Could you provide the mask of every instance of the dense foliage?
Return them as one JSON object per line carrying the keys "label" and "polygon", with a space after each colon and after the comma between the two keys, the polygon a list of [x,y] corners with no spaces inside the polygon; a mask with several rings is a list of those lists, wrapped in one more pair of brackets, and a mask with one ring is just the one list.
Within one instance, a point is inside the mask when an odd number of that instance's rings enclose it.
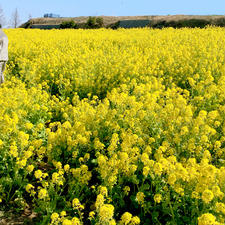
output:
{"label": "dense foliage", "polygon": [[68,21],[65,21],[60,24],[60,29],[74,29],[78,27],[78,25],[72,20]]}
{"label": "dense foliage", "polygon": [[19,211],[29,206],[39,213],[36,224],[76,225],[81,224],[118,225],[153,224],[177,224],[220,225],[225,223],[225,91],[225,30],[221,28],[193,29],[183,29],[177,30],[170,28],[159,30],[144,29],[94,30],[5,30],[9,38],[9,60],[6,73],[6,81],[0,88],[0,208],[6,210],[11,207]]}

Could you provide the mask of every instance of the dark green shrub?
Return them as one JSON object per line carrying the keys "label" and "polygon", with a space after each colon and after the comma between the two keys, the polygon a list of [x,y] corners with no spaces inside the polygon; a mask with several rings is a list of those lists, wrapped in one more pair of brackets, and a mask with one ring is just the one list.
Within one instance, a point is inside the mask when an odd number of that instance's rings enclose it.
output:
{"label": "dark green shrub", "polygon": [[63,29],[74,29],[78,27],[76,23],[72,20],[68,21],[65,21],[60,24],[60,28]]}
{"label": "dark green shrub", "polygon": [[86,24],[87,26],[87,28],[96,28],[96,17],[89,17]]}
{"label": "dark green shrub", "polygon": [[96,23],[98,26],[100,28],[104,26],[103,18],[102,17],[98,17],[96,20]]}
{"label": "dark green shrub", "polygon": [[103,18],[101,17],[95,18],[97,17],[89,17],[86,24],[86,28],[90,29],[94,29],[104,27],[104,25]]}
{"label": "dark green shrub", "polygon": [[215,20],[213,24],[213,25],[221,27],[225,27],[225,18],[220,18],[216,20]]}
{"label": "dark green shrub", "polygon": [[32,28],[32,24],[33,24],[32,20],[28,20],[28,21],[19,27],[27,29],[29,28]]}
{"label": "dark green shrub", "polygon": [[193,28],[197,27],[202,28],[207,27],[205,26],[210,25],[210,21],[201,19],[192,19],[188,20],[184,20],[178,21],[179,23],[177,24],[181,26],[179,27],[186,27]]}
{"label": "dark green shrub", "polygon": [[166,23],[167,23],[164,19],[163,21],[159,21],[155,23],[154,22],[149,25],[153,28],[157,28],[162,29],[163,27],[167,27]]}
{"label": "dark green shrub", "polygon": [[158,28],[160,29],[165,27],[182,28],[186,27],[190,28],[194,28],[197,27],[202,28],[206,27],[206,26],[211,24],[210,21],[201,19],[187,19],[187,20],[169,21],[164,20],[162,21],[152,22],[149,27]]}
{"label": "dark green shrub", "polygon": [[86,23],[78,23],[77,26],[78,29],[83,29],[87,28]]}
{"label": "dark green shrub", "polygon": [[106,27],[109,28],[114,29],[118,29],[119,27],[120,21],[116,21],[118,22],[110,24]]}

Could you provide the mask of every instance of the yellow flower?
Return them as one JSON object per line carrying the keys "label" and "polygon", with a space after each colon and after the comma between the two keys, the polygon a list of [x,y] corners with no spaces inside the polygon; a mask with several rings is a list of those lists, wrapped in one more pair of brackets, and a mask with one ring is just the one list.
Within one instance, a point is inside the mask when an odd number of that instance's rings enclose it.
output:
{"label": "yellow flower", "polygon": [[201,198],[200,197],[198,192],[194,191],[193,190],[191,197],[197,199]]}
{"label": "yellow flower", "polygon": [[156,203],[160,203],[162,199],[162,195],[161,194],[158,194],[154,195],[154,200]]}
{"label": "yellow flower", "polygon": [[99,210],[99,213],[100,221],[104,222],[102,221],[106,222],[112,219],[113,219],[114,210],[114,206],[110,204],[105,204],[101,206]]}
{"label": "yellow flower", "polygon": [[62,127],[66,129],[70,129],[71,127],[71,125],[69,121],[65,121],[67,122],[63,123]]}
{"label": "yellow flower", "polygon": [[94,143],[94,147],[97,151],[98,150],[104,149],[105,145],[103,143],[102,144],[98,138],[95,138]]}
{"label": "yellow flower", "polygon": [[33,124],[29,122],[28,121],[25,125],[26,129],[30,130],[31,129],[33,128]]}
{"label": "yellow flower", "polygon": [[42,186],[45,188],[49,186],[49,183],[46,181],[42,181]]}
{"label": "yellow flower", "polygon": [[113,219],[109,221],[109,225],[117,225],[115,220]]}
{"label": "yellow flower", "polygon": [[46,178],[48,175],[48,173],[43,173],[42,176],[44,178]]}
{"label": "yellow flower", "polygon": [[214,145],[214,148],[217,149],[221,147],[221,142],[220,141],[216,141]]}
{"label": "yellow flower", "polygon": [[177,179],[175,174],[173,173],[171,174],[170,174],[168,178],[168,182],[170,185],[174,185],[176,181],[176,179]]}
{"label": "yellow flower", "polygon": [[202,135],[201,140],[202,143],[207,143],[208,141],[208,137],[206,135]]}
{"label": "yellow flower", "polygon": [[145,196],[143,192],[138,192],[136,196],[136,199],[139,204],[143,204],[144,202],[144,200]]}
{"label": "yellow flower", "polygon": [[17,146],[13,145],[11,145],[10,148],[10,153],[13,157],[17,157],[18,155],[18,151]]}
{"label": "yellow flower", "polygon": [[58,169],[62,169],[62,163],[60,162],[56,162],[55,167]]}
{"label": "yellow flower", "polygon": [[126,196],[127,195],[128,195],[130,191],[130,187],[129,186],[125,186],[123,190],[124,190]]}
{"label": "yellow flower", "polygon": [[143,169],[143,174],[146,178],[148,176],[150,169],[148,166],[145,166]]}
{"label": "yellow flower", "polygon": [[140,224],[140,220],[139,217],[135,216],[131,219],[131,225],[136,225]]}
{"label": "yellow flower", "polygon": [[220,126],[221,124],[221,122],[219,121],[215,121],[214,125],[215,125],[216,128]]}
{"label": "yellow flower", "polygon": [[74,198],[72,202],[72,207],[75,209],[80,210],[84,209],[84,208],[83,204],[82,206],[78,198]]}
{"label": "yellow flower", "polygon": [[64,167],[65,172],[69,172],[70,166],[69,164],[66,164]]}
{"label": "yellow flower", "polygon": [[73,225],[71,220],[65,219],[64,219],[62,223],[62,225]]}
{"label": "yellow flower", "polygon": [[59,182],[60,178],[59,174],[56,172],[55,171],[52,175],[52,182],[56,184]]}
{"label": "yellow flower", "polygon": [[21,146],[25,147],[26,146],[28,145],[29,135],[30,134],[27,134],[22,131],[20,131],[18,136],[20,140],[21,144]]}
{"label": "yellow flower", "polygon": [[52,223],[55,223],[59,218],[59,214],[57,213],[53,213],[51,216]]}
{"label": "yellow flower", "polygon": [[160,163],[155,163],[153,169],[156,175],[160,176],[162,174],[163,170],[162,164]]}
{"label": "yellow flower", "polygon": [[207,189],[202,193],[202,199],[205,203],[209,203],[211,200],[212,202],[212,200],[214,197],[213,192],[211,190]]}
{"label": "yellow flower", "polygon": [[216,212],[219,213],[221,213],[225,215],[225,207],[224,203],[218,202],[217,201],[216,205],[215,209],[216,207]]}
{"label": "yellow flower", "polygon": [[188,133],[188,128],[189,127],[185,126],[181,128],[181,135],[184,135]]}
{"label": "yellow flower", "polygon": [[89,219],[93,219],[95,215],[95,213],[96,212],[92,211],[90,212],[89,213]]}
{"label": "yellow flower", "polygon": [[26,190],[29,194],[31,190],[32,189],[35,187],[33,185],[29,184],[27,184],[25,190],[26,188]]}
{"label": "yellow flower", "polygon": [[100,189],[100,194],[101,194],[106,197],[108,196],[108,191],[106,187],[105,186],[101,186]]}
{"label": "yellow flower", "polygon": [[16,162],[16,164],[20,167],[18,168],[22,168],[26,166],[27,160],[28,159],[23,159]]}
{"label": "yellow flower", "polygon": [[47,197],[48,195],[48,193],[46,189],[42,188],[41,188],[38,193],[38,197],[39,199],[43,199]]}
{"label": "yellow flower", "polygon": [[189,76],[188,81],[190,85],[190,86],[194,86],[195,82],[196,81],[192,78],[190,77]]}
{"label": "yellow flower", "polygon": [[66,211],[61,211],[60,216],[62,217],[66,216]]}
{"label": "yellow flower", "polygon": [[201,118],[205,118],[207,116],[207,112],[205,110],[201,110],[199,113],[199,117]]}
{"label": "yellow flower", "polygon": [[73,217],[72,220],[72,225],[81,225],[81,224],[80,220],[76,217]]}
{"label": "yellow flower", "polygon": [[198,217],[198,225],[216,225],[217,223],[216,224],[216,220],[215,216],[211,215],[213,214],[207,213],[205,214],[204,214],[200,217]]}
{"label": "yellow flower", "polygon": [[44,127],[43,123],[39,123],[37,126],[37,129],[40,130],[44,128]]}
{"label": "yellow flower", "polygon": [[37,179],[41,179],[41,178],[43,174],[41,170],[36,170],[34,174],[34,175]]}
{"label": "yellow flower", "polygon": [[27,150],[24,154],[24,157],[27,159],[31,157],[33,153],[34,152],[28,150],[28,152]]}
{"label": "yellow flower", "polygon": [[221,192],[220,188],[218,187],[220,186],[215,185],[212,187],[212,191],[215,196],[219,196]]}
{"label": "yellow flower", "polygon": [[129,224],[132,218],[132,214],[128,213],[130,212],[126,212],[121,216],[121,220],[122,224],[126,225]]}

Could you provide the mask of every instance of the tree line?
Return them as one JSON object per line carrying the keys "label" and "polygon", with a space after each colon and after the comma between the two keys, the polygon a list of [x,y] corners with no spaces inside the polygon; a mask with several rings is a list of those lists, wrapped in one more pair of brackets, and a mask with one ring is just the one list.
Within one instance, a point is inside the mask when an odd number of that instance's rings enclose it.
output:
{"label": "tree line", "polygon": [[104,26],[103,18],[101,17],[89,17],[86,23],[80,24],[75,23],[75,21],[73,20],[65,21],[60,24],[60,29],[75,29],[79,28],[94,29],[105,27]]}

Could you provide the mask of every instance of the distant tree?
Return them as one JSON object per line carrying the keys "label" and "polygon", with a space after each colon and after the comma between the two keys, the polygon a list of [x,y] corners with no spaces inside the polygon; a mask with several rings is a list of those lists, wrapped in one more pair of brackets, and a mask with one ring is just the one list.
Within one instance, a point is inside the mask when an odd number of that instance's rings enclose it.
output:
{"label": "distant tree", "polygon": [[93,17],[89,17],[87,21],[86,26],[88,28],[94,29],[95,28],[100,28],[104,26],[103,19],[102,17],[97,17],[99,18]]}
{"label": "distant tree", "polygon": [[3,10],[0,5],[0,28],[3,27],[4,23],[5,25],[5,19],[4,15]]}
{"label": "distant tree", "polygon": [[87,24],[87,28],[95,28],[96,26],[96,17],[92,17],[90,16],[87,21],[86,26]]}
{"label": "distant tree", "polygon": [[103,18],[102,17],[98,17],[96,20],[97,26],[100,28],[104,26]]}
{"label": "distant tree", "polygon": [[220,19],[216,19],[213,24],[213,25],[221,27],[225,27],[225,18],[218,18]]}
{"label": "distant tree", "polygon": [[68,21],[65,21],[60,24],[60,28],[63,29],[74,29],[78,28],[77,24],[72,20]]}
{"label": "distant tree", "polygon": [[13,28],[17,28],[20,22],[19,14],[17,8],[16,8],[14,12],[12,14],[11,20],[11,24]]}

